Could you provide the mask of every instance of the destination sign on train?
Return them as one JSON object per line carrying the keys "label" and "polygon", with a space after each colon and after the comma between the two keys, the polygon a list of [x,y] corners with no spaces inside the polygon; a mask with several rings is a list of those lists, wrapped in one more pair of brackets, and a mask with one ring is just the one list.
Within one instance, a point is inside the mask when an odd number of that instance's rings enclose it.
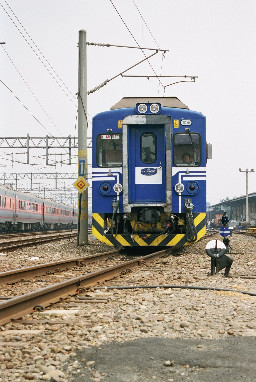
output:
{"label": "destination sign on train", "polygon": [[101,139],[111,139],[109,140],[114,139],[120,139],[120,135],[118,134],[109,134],[111,135],[107,134],[108,135],[104,134],[106,135],[101,135]]}

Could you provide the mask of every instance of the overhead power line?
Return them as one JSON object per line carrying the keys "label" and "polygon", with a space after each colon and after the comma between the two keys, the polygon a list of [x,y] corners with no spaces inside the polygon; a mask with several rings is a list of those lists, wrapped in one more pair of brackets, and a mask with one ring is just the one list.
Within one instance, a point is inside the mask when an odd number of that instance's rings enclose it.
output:
{"label": "overhead power line", "polygon": [[[133,39],[137,45],[137,46],[141,48],[140,45],[131,31],[125,22],[123,18],[115,5],[112,0],[109,0],[119,17],[126,28]],[[154,69],[148,58],[147,59],[148,63],[156,77],[158,77],[157,74]],[[162,83],[160,79],[158,79],[160,85],[164,86]],[[144,51],[142,51],[145,58],[146,58]]]}
{"label": "overhead power line", "polygon": [[33,114],[28,108],[15,94],[0,78],[0,81],[12,94],[18,101],[27,111],[47,132],[47,128],[40,122],[38,118],[36,118]]}
{"label": "overhead power line", "polygon": [[15,69],[18,73],[21,78],[29,90],[33,97],[39,105],[46,116],[54,127],[58,130],[60,134],[62,134],[61,132],[56,125],[47,112],[43,106],[38,99],[34,92],[29,85],[20,71],[10,56],[6,49],[2,44],[1,46],[2,48]]}
{"label": "overhead power line", "polygon": [[124,75],[122,74],[133,68],[152,57],[158,53],[158,51],[155,51],[154,53],[149,56],[146,57],[142,60],[128,68],[116,75],[111,78],[104,81],[104,82],[93,89],[87,92],[88,95],[94,92],[95,92],[104,86],[109,82],[120,76]]}
{"label": "overhead power line", "polygon": [[[76,105],[75,99],[75,95],[71,92],[67,86],[58,74],[34,41],[10,6],[6,0],[4,0],[9,9],[14,17],[11,16],[6,7],[1,3],[0,5],[13,24],[26,42],[35,54],[39,60],[48,72],[52,78],[53,78],[60,88],[74,105]],[[20,26],[20,28],[17,24],[17,22]],[[18,20],[16,23],[15,19]]]}
{"label": "overhead power line", "polygon": [[154,41],[158,48],[159,48],[159,46],[155,38],[150,29],[143,16],[134,0],[132,0],[132,1],[138,12],[145,25]]}
{"label": "overhead power line", "polygon": [[[164,86],[164,93],[166,87],[174,85],[179,83],[186,82],[195,82],[195,79],[199,77],[198,76],[180,75],[177,76],[173,75],[161,75],[157,77],[164,78],[184,78],[186,79],[185,80],[181,80],[168,84]],[[149,75],[125,75],[121,74],[122,77],[127,78],[144,78],[151,79],[149,78],[154,78],[157,76]],[[186,80],[187,79],[188,77],[188,80]]]}
{"label": "overhead power line", "polygon": [[[38,118],[34,116],[34,115],[29,109],[15,94],[0,78],[0,81],[12,94],[17,100],[27,111],[44,129],[48,132],[47,128],[40,122]],[[49,136],[54,139],[66,139],[66,137],[54,138],[49,132]],[[59,145],[62,145],[59,143],[58,141]]]}
{"label": "overhead power line", "polygon": [[85,44],[93,46],[106,47],[110,47],[127,48],[133,49],[148,50],[160,51],[165,52],[163,53],[170,51],[166,49],[154,48],[152,48],[136,46],[118,45],[112,44],[100,43],[88,42]]}

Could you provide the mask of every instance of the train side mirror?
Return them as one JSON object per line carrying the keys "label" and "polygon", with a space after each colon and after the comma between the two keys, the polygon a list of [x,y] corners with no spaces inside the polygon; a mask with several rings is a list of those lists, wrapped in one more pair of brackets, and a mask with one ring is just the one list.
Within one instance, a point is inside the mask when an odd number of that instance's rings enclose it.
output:
{"label": "train side mirror", "polygon": [[206,158],[208,159],[212,159],[212,145],[211,143],[207,143],[206,148]]}

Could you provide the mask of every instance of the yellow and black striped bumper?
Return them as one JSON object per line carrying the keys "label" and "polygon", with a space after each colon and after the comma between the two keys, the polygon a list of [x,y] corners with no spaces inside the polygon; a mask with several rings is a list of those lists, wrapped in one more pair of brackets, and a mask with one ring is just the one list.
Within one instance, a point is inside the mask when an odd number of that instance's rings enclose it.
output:
{"label": "yellow and black striped bumper", "polygon": [[[92,234],[99,240],[110,246],[124,247],[127,246],[164,246],[177,247],[186,245],[190,244],[187,239],[185,234],[142,234],[116,234],[118,235],[106,234],[104,232],[104,223],[103,214],[93,213],[92,228]],[[197,240],[204,236],[206,232],[206,213],[193,213],[194,220],[194,224],[196,228],[197,234]]]}

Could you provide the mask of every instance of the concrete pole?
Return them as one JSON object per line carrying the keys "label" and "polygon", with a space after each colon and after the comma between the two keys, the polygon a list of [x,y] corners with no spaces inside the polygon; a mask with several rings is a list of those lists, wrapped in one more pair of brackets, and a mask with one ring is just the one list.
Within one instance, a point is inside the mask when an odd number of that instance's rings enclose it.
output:
{"label": "concrete pole", "polygon": [[246,223],[249,223],[249,213],[248,198],[248,169],[246,169]]}
{"label": "concrete pole", "polygon": [[[80,164],[83,163],[85,167],[84,170],[84,175],[82,175],[85,181],[87,177],[87,70],[86,47],[86,30],[79,30],[79,59],[78,82],[78,176],[81,176],[79,173],[79,169],[81,170]],[[88,244],[88,188],[79,195],[78,232],[77,243],[79,245]]]}
{"label": "concrete pole", "polygon": [[248,194],[248,174],[255,171],[254,170],[254,169],[249,170],[247,169],[243,171],[240,167],[239,170],[241,172],[245,172],[246,174],[246,223],[250,224],[248,223],[250,222],[249,219],[249,211]]}

